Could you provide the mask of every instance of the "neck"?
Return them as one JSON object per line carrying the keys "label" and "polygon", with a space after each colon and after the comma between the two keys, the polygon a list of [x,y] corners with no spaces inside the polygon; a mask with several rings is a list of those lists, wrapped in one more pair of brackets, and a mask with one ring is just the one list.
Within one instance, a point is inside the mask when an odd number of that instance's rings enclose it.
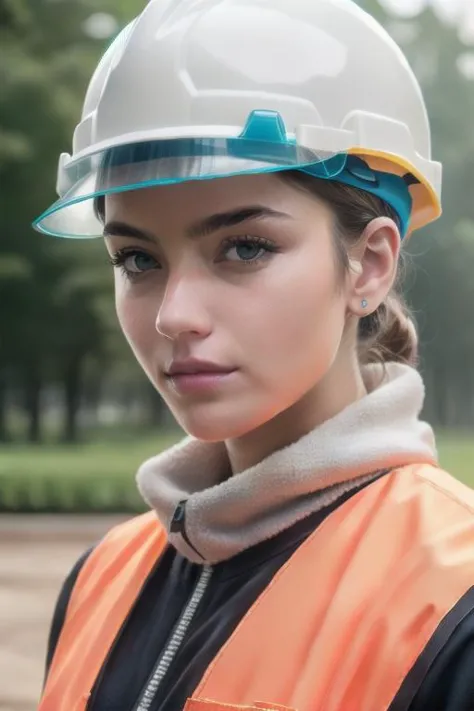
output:
{"label": "neck", "polygon": [[[258,455],[258,464],[230,477],[228,454],[223,442],[207,443],[188,437],[180,444],[143,464],[137,476],[140,491],[149,504],[154,507],[162,523],[169,532],[170,542],[186,557],[199,563],[214,563],[225,560],[289,527],[306,516],[329,505],[345,493],[372,480],[382,472],[414,463],[436,464],[436,452],[432,429],[419,419],[425,390],[420,376],[413,368],[390,362],[384,369],[376,365],[364,367],[362,371],[368,395],[355,401],[357,390],[352,391],[352,403],[294,442],[262,459]],[[192,543],[191,548],[181,533],[171,529],[177,507],[186,501],[186,535]],[[292,425],[292,418],[287,418],[288,426]]]}
{"label": "neck", "polygon": [[259,463],[275,452],[297,441],[303,436],[326,421],[331,419],[351,404],[364,397],[367,393],[355,353],[348,363],[346,358],[344,363],[336,360],[331,368],[312,390],[307,393],[293,405],[281,412],[264,424],[240,437],[225,441],[226,448],[231,468],[232,474],[237,474]]}

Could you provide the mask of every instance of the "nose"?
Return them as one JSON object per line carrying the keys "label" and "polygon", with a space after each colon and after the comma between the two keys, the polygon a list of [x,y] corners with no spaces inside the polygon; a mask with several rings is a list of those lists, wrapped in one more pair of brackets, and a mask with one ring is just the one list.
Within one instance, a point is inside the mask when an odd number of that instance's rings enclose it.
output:
{"label": "nose", "polygon": [[170,276],[157,316],[155,325],[157,332],[171,340],[175,340],[186,334],[203,338],[209,335],[211,331],[211,320],[209,311],[206,307],[205,302],[209,286],[204,281],[202,276],[188,272],[178,275]]}

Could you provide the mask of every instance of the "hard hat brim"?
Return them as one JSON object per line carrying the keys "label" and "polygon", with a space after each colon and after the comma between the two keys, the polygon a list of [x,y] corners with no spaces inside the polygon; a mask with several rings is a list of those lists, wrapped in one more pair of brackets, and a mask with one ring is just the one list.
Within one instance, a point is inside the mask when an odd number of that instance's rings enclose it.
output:
{"label": "hard hat brim", "polygon": [[183,139],[137,143],[107,150],[68,164],[64,181],[67,187],[63,195],[34,222],[35,229],[52,236],[75,238],[87,238],[99,236],[102,232],[102,225],[93,206],[98,197],[121,192],[173,184],[193,180],[205,180],[243,175],[267,173],[291,169],[303,169],[316,177],[327,178],[335,177],[343,171],[347,158],[346,154],[336,154],[325,151],[318,152],[298,145],[291,141],[280,142],[243,138]]}

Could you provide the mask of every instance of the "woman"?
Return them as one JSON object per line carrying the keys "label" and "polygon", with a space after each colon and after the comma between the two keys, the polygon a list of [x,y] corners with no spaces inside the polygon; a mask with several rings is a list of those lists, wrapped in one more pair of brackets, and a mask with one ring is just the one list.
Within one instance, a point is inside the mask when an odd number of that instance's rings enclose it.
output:
{"label": "woman", "polygon": [[73,156],[62,155],[58,173],[59,200],[35,223],[44,233],[77,237],[103,234],[114,269],[119,322],[138,360],[189,438],[141,466],[137,483],[152,511],[114,529],[78,562],[65,584],[54,617],[41,711],[152,711],[254,709],[312,711],[468,711],[474,697],[474,493],[439,469],[432,429],[419,419],[425,389],[416,368],[416,331],[395,288],[402,240],[440,215],[441,167],[431,159],[429,125],[418,84],[399,49],[373,19],[348,0],[154,0],[112,44],[94,73],[75,135]]}

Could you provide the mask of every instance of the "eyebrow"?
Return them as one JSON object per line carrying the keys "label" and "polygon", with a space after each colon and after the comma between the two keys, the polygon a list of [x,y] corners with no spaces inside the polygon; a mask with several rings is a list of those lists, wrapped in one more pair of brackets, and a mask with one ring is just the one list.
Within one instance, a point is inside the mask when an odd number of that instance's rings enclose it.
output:
{"label": "eyebrow", "polygon": [[[191,239],[195,239],[212,233],[224,228],[235,226],[251,219],[276,218],[290,219],[291,215],[260,205],[254,205],[211,215],[190,225],[186,230],[187,236]],[[121,221],[111,221],[105,225],[103,232],[104,237],[108,236],[133,238],[149,242],[155,242],[156,238],[151,232],[144,230],[138,228]]]}

